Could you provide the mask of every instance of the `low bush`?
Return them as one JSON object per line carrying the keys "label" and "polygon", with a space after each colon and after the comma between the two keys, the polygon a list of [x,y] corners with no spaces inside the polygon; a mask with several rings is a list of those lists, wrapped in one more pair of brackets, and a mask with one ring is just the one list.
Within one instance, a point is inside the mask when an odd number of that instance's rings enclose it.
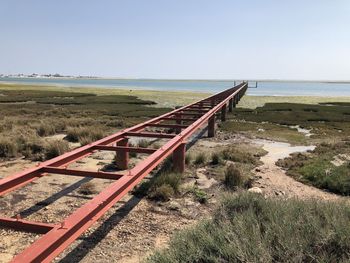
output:
{"label": "low bush", "polygon": [[138,141],[138,147],[143,148],[147,148],[151,143],[150,141],[145,139],[142,139]]}
{"label": "low bush", "polygon": [[224,182],[225,186],[229,189],[235,189],[238,187],[244,187],[246,184],[248,180],[247,179],[242,173],[235,165],[231,164],[226,168],[225,173]]}
{"label": "low bush", "polygon": [[133,191],[136,196],[147,196],[151,199],[161,201],[167,201],[174,195],[179,193],[180,187],[181,178],[181,174],[174,173],[168,172],[164,172],[152,177],[149,181],[145,181],[141,184]]}
{"label": "low bush", "polygon": [[343,202],[336,203],[330,202],[323,203],[314,201],[267,199],[260,195],[254,194],[242,194],[238,195],[230,194],[223,198],[212,219],[200,222],[195,226],[177,233],[171,240],[166,249],[157,251],[147,259],[147,263],[184,262],[322,262],[350,262],[350,229],[348,225],[350,218],[350,206]]}
{"label": "low bush", "polygon": [[48,136],[52,135],[56,133],[55,127],[52,125],[46,123],[42,123],[37,127],[36,128],[37,134],[42,137],[47,136]]}
{"label": "low bush", "polygon": [[16,143],[9,139],[1,138],[0,141],[0,158],[8,158],[15,157],[17,154],[17,147]]}
{"label": "low bush", "polygon": [[221,157],[219,153],[213,153],[211,156],[211,164],[213,165],[217,165],[221,163]]}
{"label": "low bush", "polygon": [[76,127],[78,128],[72,128],[68,129],[66,138],[65,139],[71,142],[79,142],[83,145],[85,145],[98,140],[104,137],[104,133],[101,129],[95,128],[95,129],[80,127]]}
{"label": "low bush", "polygon": [[191,154],[186,154],[185,157],[185,163],[186,165],[190,165],[193,158]]}
{"label": "low bush", "polygon": [[200,153],[196,155],[194,162],[195,165],[201,165],[205,163],[207,158],[205,153]]}
{"label": "low bush", "polygon": [[61,155],[69,150],[69,144],[65,141],[60,141],[56,140],[48,143],[47,144],[45,147],[45,159],[51,159],[60,155]]}
{"label": "low bush", "polygon": [[194,187],[191,191],[195,198],[199,203],[203,204],[207,203],[208,199],[208,197],[207,193],[203,190],[196,187]]}
{"label": "low bush", "polygon": [[225,160],[229,160],[234,162],[247,163],[251,164],[256,165],[259,163],[259,156],[255,156],[248,150],[239,149],[234,147],[224,149],[221,153],[222,157]]}

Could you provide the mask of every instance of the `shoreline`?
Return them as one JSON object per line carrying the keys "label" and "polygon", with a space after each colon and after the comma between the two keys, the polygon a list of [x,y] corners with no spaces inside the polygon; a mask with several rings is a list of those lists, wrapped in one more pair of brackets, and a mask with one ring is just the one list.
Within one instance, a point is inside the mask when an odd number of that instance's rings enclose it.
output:
{"label": "shoreline", "polygon": [[[112,80],[118,80],[151,81],[172,81],[177,82],[175,81],[190,82],[227,82],[242,81],[242,79],[196,79],[197,78],[191,79],[184,79],[178,78],[180,79],[166,78],[163,79],[159,78],[131,78],[125,77],[127,78],[119,77],[79,77],[74,76],[70,77],[0,77],[0,83],[4,81],[1,79],[9,79],[13,78],[18,79],[26,79],[53,80],[57,79],[58,80]],[[246,81],[253,82],[279,82],[286,83],[284,82],[301,83],[319,83],[340,84],[350,84],[350,80],[304,80],[300,79],[300,80],[276,79],[249,79]],[[22,81],[18,83],[23,83]]]}
{"label": "shoreline", "polygon": [[[118,95],[135,96],[141,99],[153,101],[157,103],[156,107],[174,107],[188,104],[209,96],[214,93],[203,92],[187,91],[157,90],[121,88],[102,87],[90,86],[73,86],[53,85],[13,83],[0,83],[0,89],[7,90],[42,90],[61,91],[83,93],[91,93],[97,95]],[[279,96],[255,95],[245,95],[238,106],[240,108],[255,108],[260,107],[267,103],[291,103],[314,104],[322,103],[343,102],[350,103],[350,96],[309,96],[301,95],[287,96],[283,95]]]}

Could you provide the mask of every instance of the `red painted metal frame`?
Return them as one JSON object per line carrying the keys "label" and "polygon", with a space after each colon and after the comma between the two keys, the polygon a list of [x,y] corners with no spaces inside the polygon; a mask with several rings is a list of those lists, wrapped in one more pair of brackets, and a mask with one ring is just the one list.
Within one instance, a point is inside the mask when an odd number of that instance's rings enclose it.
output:
{"label": "red painted metal frame", "polygon": [[[112,179],[117,180],[112,183],[104,190],[87,203],[74,212],[60,224],[55,225],[26,221],[19,218],[0,218],[0,226],[13,228],[19,230],[45,234],[28,248],[14,258],[13,262],[49,262],[57,256],[105,213],[109,209],[135,186],[167,157],[174,152],[175,162],[179,171],[183,171],[185,144],[188,138],[201,127],[209,121],[213,122],[215,115],[220,111],[222,115],[228,104],[236,104],[244,94],[247,88],[247,82],[243,83],[207,98],[132,127],[47,161],[40,164],[36,167],[0,180],[0,196],[24,186],[49,173],[98,178]],[[134,152],[151,154],[133,168],[122,174],[102,172],[92,172],[73,170],[65,168],[71,163],[90,155],[97,150]],[[118,142],[132,136],[170,139],[159,149],[118,146]],[[177,134],[173,134],[144,131],[148,128],[175,128]],[[177,124],[162,124],[161,122],[174,120]],[[193,118],[183,118],[183,116],[193,116]],[[184,126],[183,122],[192,122]],[[235,105],[229,105],[229,109]]]}

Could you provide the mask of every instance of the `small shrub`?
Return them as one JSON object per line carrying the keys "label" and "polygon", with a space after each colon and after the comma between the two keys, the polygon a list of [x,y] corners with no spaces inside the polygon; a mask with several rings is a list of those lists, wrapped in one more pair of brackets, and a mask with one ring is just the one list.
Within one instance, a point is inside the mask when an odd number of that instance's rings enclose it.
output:
{"label": "small shrub", "polygon": [[49,124],[43,123],[41,125],[36,128],[37,134],[42,137],[47,136],[48,136],[52,135],[56,133],[55,128],[54,126]]}
{"label": "small shrub", "polygon": [[154,177],[150,182],[150,190],[148,196],[152,199],[163,201],[165,201],[169,200],[169,198],[175,194],[179,193],[179,189],[181,180],[181,174],[173,173],[163,173],[159,175]]}
{"label": "small shrub", "polygon": [[229,160],[234,162],[247,163],[254,164],[254,165],[258,164],[258,160],[252,153],[231,147],[232,148],[227,148],[222,151],[221,154],[223,159],[225,160]]}
{"label": "small shrub", "polygon": [[43,142],[40,138],[35,136],[31,136],[25,137],[26,136],[22,136],[17,138],[17,143],[20,147],[20,151],[25,157],[26,158],[36,161],[42,161],[44,158],[45,146]]}
{"label": "small shrub", "polygon": [[47,159],[51,159],[60,155],[61,155],[69,150],[69,144],[65,141],[60,141],[56,140],[48,143],[45,150],[45,158]]}
{"label": "small shrub", "polygon": [[89,195],[96,194],[97,192],[95,185],[91,182],[87,182],[87,183],[82,184],[79,189],[78,192],[81,194],[85,195]]}
{"label": "small shrub", "polygon": [[186,165],[190,165],[192,160],[192,155],[190,154],[186,154],[185,157],[185,163]]}
{"label": "small shrub", "polygon": [[194,162],[195,165],[201,165],[205,163],[206,161],[206,157],[205,153],[201,153],[197,154],[195,159]]}
{"label": "small shrub", "polygon": [[195,187],[196,188],[193,188],[191,192],[192,192],[195,198],[198,202],[202,204],[207,203],[208,199],[208,196],[206,192],[205,191]]}
{"label": "small shrub", "polygon": [[142,148],[146,148],[150,145],[150,141],[145,139],[142,139],[138,141],[138,147]]}
{"label": "small shrub", "polygon": [[220,154],[217,153],[213,153],[211,156],[211,164],[213,165],[217,165],[221,163],[221,158]]}
{"label": "small shrub", "polygon": [[235,189],[235,188],[244,186],[246,179],[239,169],[238,169],[232,164],[226,168],[225,175],[225,177],[224,182],[227,188],[231,189]]}
{"label": "small shrub", "polygon": [[168,201],[174,194],[175,193],[173,189],[170,185],[166,184],[164,184],[159,186],[155,188],[154,188],[150,195],[151,198],[156,200],[163,201]]}
{"label": "small shrub", "polygon": [[15,157],[17,154],[17,145],[13,141],[3,138],[1,139],[0,140],[0,158],[8,158]]}
{"label": "small shrub", "polygon": [[79,142],[79,138],[81,133],[80,132],[79,128],[70,128],[69,130],[68,128],[67,134],[65,138],[67,141],[72,142]]}
{"label": "small shrub", "polygon": [[173,167],[173,160],[172,156],[168,156],[163,162],[161,166],[160,171],[162,173],[170,173],[172,171]]}
{"label": "small shrub", "polygon": [[66,138],[65,139],[71,142],[79,142],[83,145],[85,145],[98,140],[104,137],[104,132],[100,129],[96,129],[77,127],[79,128],[72,128],[68,129]]}
{"label": "small shrub", "polygon": [[[129,152],[129,157],[132,158],[136,158],[137,157],[137,153],[135,152]],[[132,143],[128,143],[128,146],[131,147],[135,147]]]}

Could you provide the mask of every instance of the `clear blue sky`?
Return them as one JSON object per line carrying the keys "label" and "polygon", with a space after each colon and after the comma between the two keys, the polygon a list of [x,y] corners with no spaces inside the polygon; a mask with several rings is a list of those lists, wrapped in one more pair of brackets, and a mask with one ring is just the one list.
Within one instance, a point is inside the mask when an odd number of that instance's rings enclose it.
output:
{"label": "clear blue sky", "polygon": [[97,1],[81,0],[59,0],[55,1],[43,0],[0,0],[0,73],[56,73],[78,75],[78,74],[117,77],[230,79],[276,78],[281,79],[350,79],[350,0],[185,0],[101,0]]}

